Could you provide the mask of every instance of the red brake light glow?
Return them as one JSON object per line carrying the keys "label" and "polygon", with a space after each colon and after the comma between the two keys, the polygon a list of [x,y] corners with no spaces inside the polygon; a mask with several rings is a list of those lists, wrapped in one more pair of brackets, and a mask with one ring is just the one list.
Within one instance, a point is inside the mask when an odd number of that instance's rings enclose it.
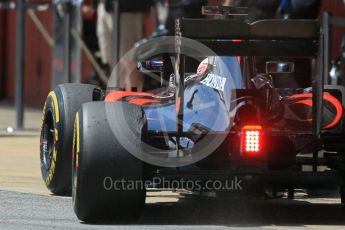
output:
{"label": "red brake light glow", "polygon": [[251,154],[255,154],[260,152],[262,148],[262,127],[260,126],[244,126],[242,130],[242,152],[245,153]]}

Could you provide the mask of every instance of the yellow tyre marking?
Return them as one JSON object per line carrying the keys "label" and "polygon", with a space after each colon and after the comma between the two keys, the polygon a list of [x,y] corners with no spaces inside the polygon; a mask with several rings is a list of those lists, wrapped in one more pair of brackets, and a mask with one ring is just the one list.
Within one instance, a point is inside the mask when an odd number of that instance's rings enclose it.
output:
{"label": "yellow tyre marking", "polygon": [[58,123],[59,123],[59,110],[57,97],[54,91],[51,91],[48,96],[52,97],[54,106],[55,116],[55,122]]}
{"label": "yellow tyre marking", "polygon": [[[50,171],[49,169],[49,174],[45,181],[45,182],[48,187],[50,183],[53,178],[55,171],[57,154],[56,143],[58,140],[58,131],[55,127],[54,132],[54,140],[55,140],[53,152],[53,158],[51,164]],[[48,96],[48,97],[52,97],[54,106],[55,118],[55,123],[59,123],[59,110],[57,97],[54,91],[51,91]]]}
{"label": "yellow tyre marking", "polygon": [[46,178],[46,182],[45,180],[46,185],[49,185],[53,177],[55,169],[56,158],[57,154],[56,148],[54,147],[53,153],[53,157],[49,173],[48,177]]}
{"label": "yellow tyre marking", "polygon": [[[79,167],[79,151],[80,145],[79,120],[79,113],[77,112],[76,114],[74,126],[73,141],[73,148],[77,148],[73,151],[75,152],[75,156],[73,157],[77,158],[75,160],[76,162],[74,167],[76,167],[74,170]],[[73,206],[75,206],[76,199],[77,181],[78,177],[77,176],[73,174],[73,181],[72,194],[72,198]]]}
{"label": "yellow tyre marking", "polygon": [[75,120],[73,130],[73,135],[72,150],[72,159],[75,157],[74,154],[76,151],[76,119],[78,118],[75,118]]}
{"label": "yellow tyre marking", "polygon": [[54,137],[56,143],[58,140],[58,131],[55,127],[54,132]]}

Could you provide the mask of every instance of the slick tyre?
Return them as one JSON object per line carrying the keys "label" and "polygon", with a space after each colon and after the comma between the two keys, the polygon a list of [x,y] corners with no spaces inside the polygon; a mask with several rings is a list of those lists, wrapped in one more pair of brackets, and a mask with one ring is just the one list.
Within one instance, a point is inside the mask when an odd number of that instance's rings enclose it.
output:
{"label": "slick tyre", "polygon": [[75,114],[83,103],[92,101],[93,96],[93,92],[96,86],[84,84],[64,84],[58,86],[52,91],[49,94],[45,102],[42,118],[40,142],[40,166],[43,179],[47,187],[53,194],[60,195],[69,195],[71,192],[71,167],[72,149],[73,131]]}
{"label": "slick tyre", "polygon": [[[75,213],[80,220],[87,222],[107,221],[124,222],[132,221],[138,218],[144,207],[146,194],[144,185],[144,163],[135,157],[127,151],[116,137],[119,135],[125,136],[130,131],[135,137],[128,140],[133,145],[141,146],[141,131],[144,129],[145,123],[144,113],[141,107],[123,102],[110,103],[102,102],[91,102],[83,105],[76,116],[74,138],[73,169],[73,181],[72,198]],[[112,110],[114,116],[109,116],[106,110]],[[125,129],[123,124],[127,124],[130,130]],[[133,186],[133,182],[138,183]]]}

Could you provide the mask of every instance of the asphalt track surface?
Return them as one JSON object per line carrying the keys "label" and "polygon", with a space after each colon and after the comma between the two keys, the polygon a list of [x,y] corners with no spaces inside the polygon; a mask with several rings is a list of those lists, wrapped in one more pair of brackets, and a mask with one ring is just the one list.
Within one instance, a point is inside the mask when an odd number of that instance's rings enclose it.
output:
{"label": "asphalt track surface", "polygon": [[[39,139],[36,133],[21,133],[14,135],[1,134],[1,130],[7,127],[7,123],[1,123],[15,116],[9,111],[5,111],[0,109],[0,230],[7,229],[145,229],[234,229],[242,228],[249,229],[345,229],[345,213],[341,207],[339,197],[317,198],[311,198],[302,193],[297,194],[295,200],[281,199],[271,199],[267,200],[247,198],[202,197],[193,195],[170,192],[149,192],[147,197],[145,210],[142,216],[137,222],[129,224],[103,223],[95,225],[90,225],[80,222],[74,214],[70,197],[60,197],[51,195],[45,187],[40,176],[38,147]],[[25,116],[32,120],[32,127],[38,127],[40,114],[36,112]]]}
{"label": "asphalt track surface", "polygon": [[345,222],[344,213],[337,201],[317,199],[317,205],[310,200],[298,200],[292,201],[285,199],[265,200],[233,199],[203,198],[191,196],[183,196],[173,193],[163,195],[159,192],[149,194],[148,201],[143,215],[137,222],[129,224],[103,223],[96,225],[89,225],[78,221],[73,212],[71,205],[71,198],[32,194],[9,191],[0,191],[0,229],[164,229],[235,229],[242,227],[250,229],[343,229]]}

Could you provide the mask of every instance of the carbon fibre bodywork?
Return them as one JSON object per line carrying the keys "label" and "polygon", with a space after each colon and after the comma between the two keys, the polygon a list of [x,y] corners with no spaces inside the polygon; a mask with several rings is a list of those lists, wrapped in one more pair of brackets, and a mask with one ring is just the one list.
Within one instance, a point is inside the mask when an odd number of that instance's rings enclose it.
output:
{"label": "carbon fibre bodywork", "polygon": [[[313,140],[312,125],[312,95],[309,88],[275,88],[269,74],[258,74],[250,78],[251,88],[245,88],[244,76],[241,71],[241,59],[237,57],[210,57],[199,65],[198,72],[185,75],[184,103],[183,108],[184,113],[183,132],[181,136],[181,148],[191,148],[204,135],[211,133],[222,133],[233,137],[227,140],[229,143],[239,141],[238,136],[243,126],[248,125],[260,125],[264,127],[266,139],[278,140],[282,139],[288,145],[294,145],[289,154],[295,155],[311,144]],[[177,132],[176,102],[175,97],[176,89],[174,84],[176,75],[171,74],[169,87],[154,93],[117,91],[111,92],[106,96],[106,101],[126,100],[130,103],[141,105],[145,113],[147,125],[146,133],[158,137],[168,135],[176,138]],[[324,98],[324,113],[323,130],[332,133],[341,133],[343,123],[343,109],[342,102],[343,92],[336,89],[329,89]],[[238,148],[231,148],[227,150],[229,156],[240,151],[238,144],[231,143]],[[272,152],[283,152],[277,147],[265,150]],[[170,144],[165,142],[167,149]],[[279,153],[272,153],[281,157]],[[203,65],[209,66],[203,69]]]}

